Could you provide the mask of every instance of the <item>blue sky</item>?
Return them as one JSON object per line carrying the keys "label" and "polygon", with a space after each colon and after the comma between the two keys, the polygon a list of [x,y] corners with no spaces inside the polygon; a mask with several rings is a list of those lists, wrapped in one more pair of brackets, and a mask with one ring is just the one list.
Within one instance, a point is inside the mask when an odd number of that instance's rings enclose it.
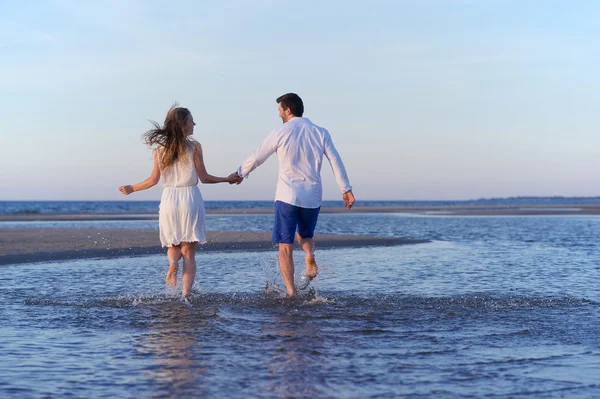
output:
{"label": "blue sky", "polygon": [[[600,3],[589,1],[432,0],[396,1],[179,1],[175,3],[152,1],[62,1],[0,2],[0,200],[124,200],[116,187],[146,179],[152,169],[151,152],[140,140],[152,119],[161,122],[174,101],[191,109],[197,124],[195,136],[203,145],[208,173],[227,176],[253,151],[270,130],[280,124],[275,98],[286,92],[296,92],[304,99],[307,118],[329,129],[345,163],[357,199],[388,200],[428,199],[433,200],[532,195],[598,196],[600,175],[597,95],[600,91],[600,53],[596,43],[600,33]],[[275,155],[240,186],[201,185],[204,200],[273,199],[278,165]],[[323,169],[325,199],[337,199],[341,196],[327,164]],[[127,197],[133,200],[159,199],[159,187]]]}

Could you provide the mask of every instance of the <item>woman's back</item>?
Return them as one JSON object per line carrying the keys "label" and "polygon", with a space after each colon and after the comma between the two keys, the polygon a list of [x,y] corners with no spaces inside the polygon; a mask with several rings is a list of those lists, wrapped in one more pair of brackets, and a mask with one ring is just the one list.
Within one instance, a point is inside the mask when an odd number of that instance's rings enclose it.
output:
{"label": "woman's back", "polygon": [[[189,145],[184,154],[180,154],[177,160],[172,164],[161,170],[161,179],[163,188],[159,210],[159,225],[161,244],[166,247],[179,244],[183,242],[206,242],[205,229],[205,210],[202,196],[197,185],[199,179],[194,164],[194,141],[188,140]],[[159,165],[164,149],[158,148]]]}
{"label": "woman's back", "polygon": [[[190,140],[190,145],[184,154],[180,155],[178,159],[171,165],[161,170],[161,180],[163,187],[181,187],[196,186],[198,183],[198,176],[194,164],[194,150],[193,141]],[[158,148],[158,156],[160,161],[163,148]]]}

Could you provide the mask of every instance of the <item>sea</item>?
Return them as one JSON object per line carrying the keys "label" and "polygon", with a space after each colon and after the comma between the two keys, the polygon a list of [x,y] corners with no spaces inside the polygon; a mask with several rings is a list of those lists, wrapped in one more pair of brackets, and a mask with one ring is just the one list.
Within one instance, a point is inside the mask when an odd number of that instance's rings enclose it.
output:
{"label": "sea", "polygon": [[[197,252],[198,271],[192,299],[184,301],[175,290],[165,288],[166,256],[157,255],[0,265],[0,398],[599,398],[600,390],[600,215],[462,216],[409,213],[351,212],[319,215],[317,233],[373,235],[422,239],[428,242],[413,245],[326,249],[316,249],[319,274],[309,285],[302,277],[303,254],[295,252],[296,280],[303,289],[295,300],[284,298],[276,251]],[[157,202],[3,202],[0,206],[1,213],[156,212]],[[271,231],[272,214],[207,214],[208,230]],[[154,220],[105,221],[69,221],[71,227],[158,228]],[[0,229],[66,227],[58,222],[0,222]],[[273,205],[269,201],[238,204],[231,202],[207,203],[209,207],[267,207]],[[371,206],[429,205],[433,202],[381,201]],[[542,204],[579,204],[563,197],[548,200]],[[527,198],[497,200],[518,205]],[[600,203],[597,199],[585,199],[578,203]],[[466,205],[459,201],[447,205]]]}
{"label": "sea", "polygon": [[[0,201],[0,214],[48,214],[93,213],[148,213],[157,212],[160,201]],[[409,207],[484,206],[523,206],[542,205],[546,206],[557,205],[600,205],[600,197],[573,197],[555,196],[553,197],[519,197],[497,198],[485,198],[469,200],[430,200],[374,201],[360,201],[355,204],[362,207],[382,207],[389,206],[400,207],[404,206]],[[243,210],[273,208],[273,201],[205,201],[206,210]],[[322,208],[343,206],[342,201],[323,201]]]}

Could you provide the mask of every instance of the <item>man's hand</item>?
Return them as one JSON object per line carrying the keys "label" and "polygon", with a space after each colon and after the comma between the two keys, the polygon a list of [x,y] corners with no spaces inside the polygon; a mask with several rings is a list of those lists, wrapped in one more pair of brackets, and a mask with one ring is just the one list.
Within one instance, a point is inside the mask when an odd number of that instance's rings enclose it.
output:
{"label": "man's hand", "polygon": [[235,184],[239,185],[243,180],[244,179],[240,176],[239,176],[237,172],[234,172],[227,177],[227,182],[228,180],[229,184]]}
{"label": "man's hand", "polygon": [[351,190],[343,194],[344,206],[349,209],[351,209],[355,201],[355,198]]}
{"label": "man's hand", "polygon": [[120,185],[119,190],[122,194],[127,195],[131,194],[133,191],[133,189],[131,185],[124,185],[126,186],[121,186]]}

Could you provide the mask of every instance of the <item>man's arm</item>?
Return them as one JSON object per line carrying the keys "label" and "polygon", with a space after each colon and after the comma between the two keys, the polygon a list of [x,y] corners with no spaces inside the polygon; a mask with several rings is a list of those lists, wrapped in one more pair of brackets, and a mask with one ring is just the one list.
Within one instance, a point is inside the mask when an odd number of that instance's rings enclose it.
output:
{"label": "man's arm", "polygon": [[[325,137],[324,148],[324,154],[327,158],[330,164],[334,174],[337,183],[341,190],[342,194],[353,191],[349,181],[346,170],[343,163],[341,158],[338,153],[328,132]],[[352,194],[352,203],[354,202],[354,198]],[[344,200],[346,200],[346,196],[344,196]]]}
{"label": "man's arm", "polygon": [[238,175],[244,178],[247,178],[249,174],[255,169],[262,164],[273,154],[277,151],[277,131],[274,131],[267,136],[260,145],[244,162],[237,170]]}

